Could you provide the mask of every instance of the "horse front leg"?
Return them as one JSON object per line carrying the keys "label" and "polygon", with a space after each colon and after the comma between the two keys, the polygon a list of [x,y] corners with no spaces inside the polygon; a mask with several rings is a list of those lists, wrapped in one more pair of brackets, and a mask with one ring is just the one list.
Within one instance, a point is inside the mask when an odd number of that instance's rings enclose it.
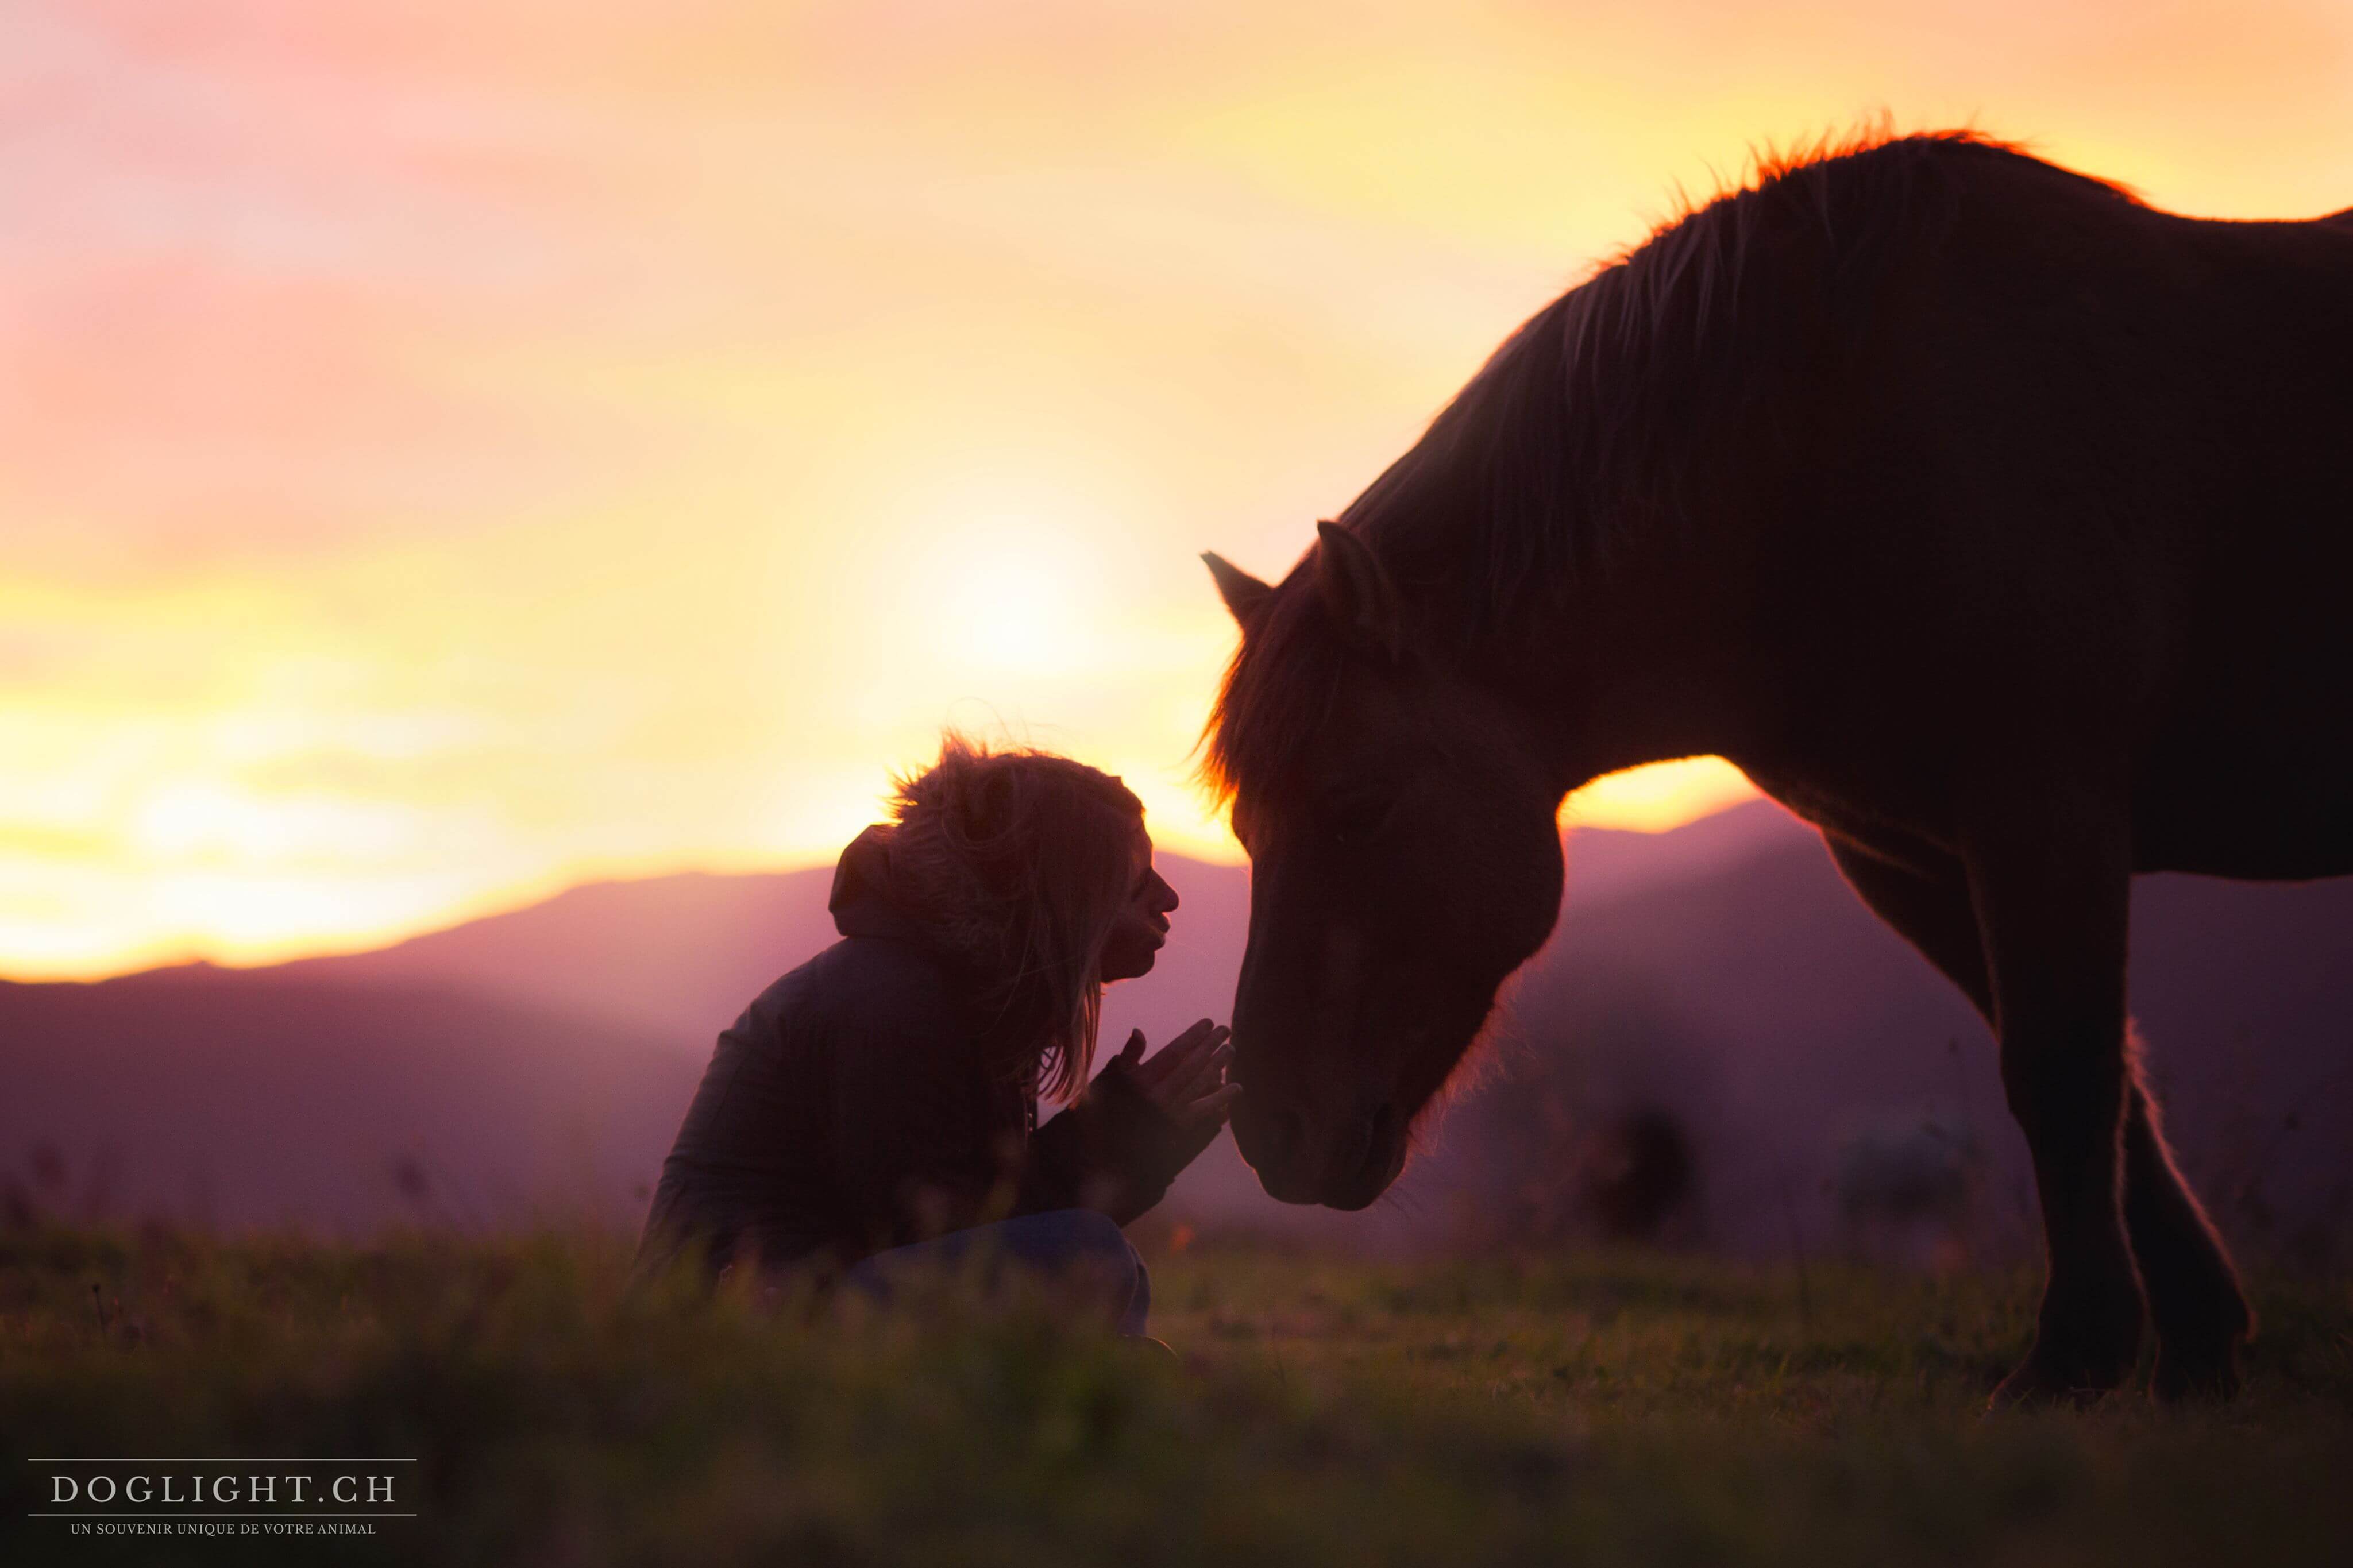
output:
{"label": "horse front leg", "polygon": [[2046,1245],[2047,1276],[2033,1348],[1995,1392],[1994,1404],[2090,1397],[2117,1386],[2129,1376],[2137,1358],[2143,1308],[2120,1200],[2127,1094],[2125,983],[2130,874],[2129,826],[2124,813],[2061,787],[2012,800],[1970,823],[1964,858],[1986,958],[2007,1100],[2028,1142],[2035,1173]]}

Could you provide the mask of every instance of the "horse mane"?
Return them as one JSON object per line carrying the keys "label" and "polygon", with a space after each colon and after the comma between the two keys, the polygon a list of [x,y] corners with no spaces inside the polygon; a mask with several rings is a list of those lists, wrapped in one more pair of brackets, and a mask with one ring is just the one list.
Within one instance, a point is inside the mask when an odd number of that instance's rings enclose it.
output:
{"label": "horse mane", "polygon": [[[2062,174],[2015,146],[1967,129],[1896,137],[1877,127],[1786,152],[1761,151],[1749,181],[1679,211],[1519,328],[1433,422],[1420,442],[1377,479],[1341,516],[1400,577],[1451,576],[1456,592],[1439,626],[1467,636],[1492,634],[1525,606],[1529,593],[1583,571],[1607,571],[1612,557],[1656,526],[1687,530],[1692,521],[1683,490],[1697,445],[1770,392],[1788,365],[1846,341],[1867,321],[1894,260],[1940,241],[1956,214],[1959,183],[1994,160],[2020,162]],[[2116,197],[2137,200],[2119,186],[2069,174]]]}
{"label": "horse mane", "polygon": [[[2044,163],[2017,145],[1967,129],[1895,136],[1884,123],[1788,149],[1757,152],[1747,179],[1676,211],[1515,330],[1430,424],[1422,437],[1358,496],[1337,519],[1364,540],[1404,591],[1424,634],[1441,647],[1528,637],[1545,609],[1573,578],[1602,574],[1632,544],[1690,538],[1694,521],[1685,489],[1704,436],[1763,405],[1786,366],[1851,340],[1867,320],[1894,260],[1940,241],[1956,214],[1961,179],[1996,161],[2023,163],[2125,202],[2140,201],[2129,188]],[[1201,777],[1220,801],[1231,797],[1239,768],[1276,778],[1336,691],[1345,658],[1307,580],[1312,550],[1246,627],[1205,731]]]}

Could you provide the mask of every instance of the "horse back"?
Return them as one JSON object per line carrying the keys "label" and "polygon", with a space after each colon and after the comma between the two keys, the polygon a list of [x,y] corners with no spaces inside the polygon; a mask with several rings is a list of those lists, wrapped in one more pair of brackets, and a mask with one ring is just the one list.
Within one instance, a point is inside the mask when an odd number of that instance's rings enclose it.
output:
{"label": "horse back", "polygon": [[2137,836],[2147,867],[2271,879],[2353,873],[2353,617],[2345,614],[2345,585],[2353,580],[2353,211],[2304,223],[2200,224],[2194,232],[2213,266],[2210,286],[2190,302],[2207,315],[2197,342],[2211,348],[2217,381],[2199,405],[2212,431],[2184,503],[2198,547],[2177,598],[2181,613],[2161,666],[2168,677],[2138,768]]}
{"label": "horse back", "polygon": [[2142,866],[2272,879],[2353,872],[2353,619],[2342,610],[2353,545],[2353,211],[2298,223],[2230,223],[2166,215],[2061,171],[2022,161],[1980,163],[1945,237],[1899,271],[1823,441],[1820,481],[1805,494],[1788,578],[1844,587],[1843,611],[1792,631],[1815,706],[1809,745],[1841,748],[1838,733],[1916,736],[1901,753],[1926,765],[1960,767],[1968,752],[2060,742],[2108,747],[2129,759]]}

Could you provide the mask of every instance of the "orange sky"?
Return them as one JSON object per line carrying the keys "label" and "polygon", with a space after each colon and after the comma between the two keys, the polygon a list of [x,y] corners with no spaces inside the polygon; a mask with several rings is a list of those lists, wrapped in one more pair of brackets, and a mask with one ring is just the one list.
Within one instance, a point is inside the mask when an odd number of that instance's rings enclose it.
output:
{"label": "orange sky", "polygon": [[[807,864],[874,816],[886,768],[923,759],[945,721],[1071,752],[1124,774],[1172,847],[1234,856],[1181,774],[1231,635],[1194,557],[1204,547],[1278,574],[1522,318],[1747,150],[1890,110],[1906,128],[1971,121],[2187,211],[2300,216],[2353,203],[2353,6],[2303,4],[1568,5],[990,4],[110,3],[16,0],[0,33],[0,974],[95,974],[196,953],[241,963],[376,942],[599,875]],[[1737,797],[1738,776],[1707,763],[1609,780],[1572,804],[1581,821],[1662,827]]]}

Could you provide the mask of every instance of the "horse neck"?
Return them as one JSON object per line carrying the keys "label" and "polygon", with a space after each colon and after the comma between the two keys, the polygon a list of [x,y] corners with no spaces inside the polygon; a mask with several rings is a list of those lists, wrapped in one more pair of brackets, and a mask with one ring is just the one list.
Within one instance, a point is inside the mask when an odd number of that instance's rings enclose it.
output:
{"label": "horse neck", "polygon": [[[1756,503],[1724,481],[1740,467],[1727,459],[1685,465],[1679,516],[1649,515],[1582,549],[1514,544],[1514,536],[1556,534],[1557,519],[1524,513],[1506,528],[1493,510],[1499,489],[1483,447],[1426,438],[1366,493],[1381,556],[1406,605],[1408,625],[1472,683],[1504,705],[1518,741],[1568,790],[1607,772],[1681,757],[1732,752],[1756,706],[1756,673],[1745,669],[1730,632],[1753,616]],[[1533,472],[1511,489],[1560,505],[1588,504]],[[1490,417],[1532,417],[1528,408],[1491,409]]]}
{"label": "horse neck", "polygon": [[1540,760],[1564,795],[1604,773],[1694,755],[1737,752],[1746,701],[1738,696],[1740,675],[1720,630],[1728,620],[1701,579],[1622,569],[1572,584],[1549,607],[1532,613],[1525,623],[1467,641],[1459,668],[1465,679],[1500,703],[1523,746]]}

